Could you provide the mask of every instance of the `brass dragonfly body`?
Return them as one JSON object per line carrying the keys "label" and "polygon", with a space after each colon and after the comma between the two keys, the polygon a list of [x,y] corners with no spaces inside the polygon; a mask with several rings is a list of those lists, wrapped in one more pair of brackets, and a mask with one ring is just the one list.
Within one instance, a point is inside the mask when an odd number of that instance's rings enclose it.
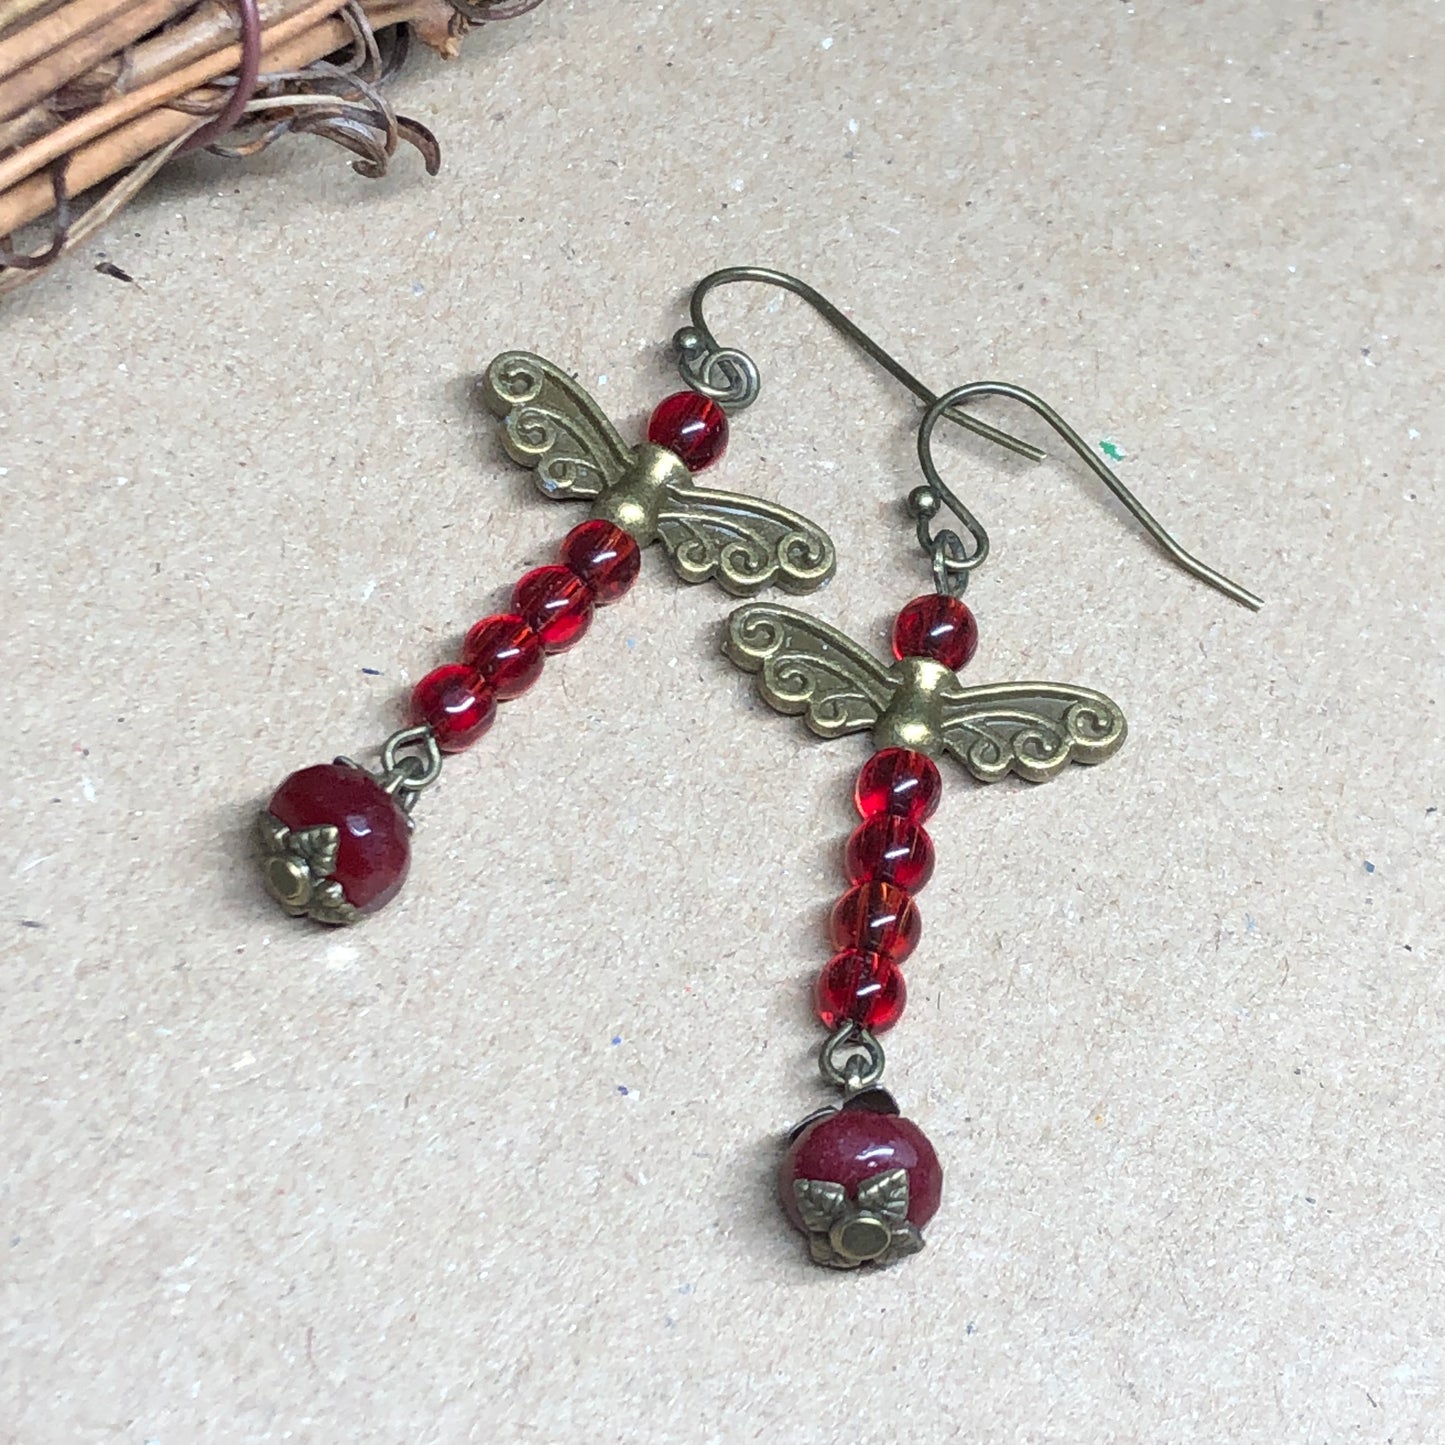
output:
{"label": "brass dragonfly body", "polygon": [[537,487],[550,498],[590,500],[593,515],[615,523],[643,546],[660,540],[681,580],[694,584],[714,579],[733,595],[749,596],[772,583],[797,594],[815,589],[832,576],[836,562],[834,547],[822,529],[795,512],[762,499],[695,486],[686,465],[672,451],[649,442],[629,448],[595,400],[559,367],[532,353],[517,351],[498,355],[485,372],[481,388],[488,407],[504,421],[504,445],[514,461],[537,471]]}
{"label": "brass dragonfly body", "polygon": [[1122,710],[1101,692],[1065,684],[1029,681],[964,687],[953,670],[928,658],[908,657],[887,667],[837,629],[791,608],[755,602],[731,613],[725,651],[742,670],[757,674],[758,691],[771,706],[787,715],[802,715],[809,729],[826,738],[870,730],[875,748],[904,747],[933,756],[950,755],[982,782],[998,781],[1012,772],[1032,782],[1045,781],[1071,762],[1095,763],[1113,755],[1128,731]]}

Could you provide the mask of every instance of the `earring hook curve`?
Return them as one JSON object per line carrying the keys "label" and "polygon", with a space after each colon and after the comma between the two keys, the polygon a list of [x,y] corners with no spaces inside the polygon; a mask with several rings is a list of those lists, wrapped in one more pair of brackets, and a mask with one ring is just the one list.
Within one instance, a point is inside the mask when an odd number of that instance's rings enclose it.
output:
{"label": "earring hook curve", "polygon": [[[963,384],[940,395],[930,404],[919,425],[917,439],[919,463],[927,482],[910,493],[909,506],[918,520],[919,541],[934,559],[935,578],[943,591],[946,578],[952,585],[946,589],[961,592],[969,573],[983,563],[990,547],[986,530],[942,479],[933,461],[931,441],[936,422],[960,404],[977,397],[994,396],[1014,400],[1030,408],[1056,431],[1168,556],[1184,571],[1252,610],[1260,610],[1263,599],[1187,552],[1056,410],[1032,392],[1010,383],[982,381]],[[966,550],[955,532],[945,531],[932,535],[927,524],[946,505],[963,525],[974,543],[972,552]]]}
{"label": "earring hook curve", "polygon": [[[691,325],[678,330],[673,339],[681,375],[691,388],[713,399],[729,411],[743,410],[757,399],[761,385],[760,372],[750,356],[738,349],[720,347],[705,319],[704,302],[715,288],[744,281],[771,285],[790,292],[806,302],[823,320],[866,354],[928,407],[936,395],[811,285],[794,276],[765,267],[739,266],[714,271],[696,284],[690,298]],[[1047,456],[1043,450],[949,406],[941,414],[983,438],[1037,462]]]}

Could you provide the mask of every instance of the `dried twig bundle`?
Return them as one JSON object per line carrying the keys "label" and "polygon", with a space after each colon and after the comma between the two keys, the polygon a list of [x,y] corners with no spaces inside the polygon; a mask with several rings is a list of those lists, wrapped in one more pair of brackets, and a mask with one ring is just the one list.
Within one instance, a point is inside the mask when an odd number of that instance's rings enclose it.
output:
{"label": "dried twig bundle", "polygon": [[[466,31],[476,24],[513,17],[537,6],[538,0],[156,0],[0,0],[0,295],[47,268],[116,213],[175,155],[201,146],[231,157],[253,156],[287,133],[306,132],[329,138],[356,154],[354,169],[368,177],[381,176],[402,140],[416,147],[432,175],[440,165],[439,145],[427,127],[396,113],[379,88],[404,62],[412,37],[451,59]],[[49,239],[30,249],[13,245],[20,228],[48,219]]]}

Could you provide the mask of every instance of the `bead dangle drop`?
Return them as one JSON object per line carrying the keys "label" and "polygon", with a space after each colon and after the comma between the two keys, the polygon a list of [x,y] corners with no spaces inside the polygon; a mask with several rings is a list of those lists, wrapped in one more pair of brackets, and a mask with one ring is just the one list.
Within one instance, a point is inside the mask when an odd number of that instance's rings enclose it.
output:
{"label": "bead dangle drop", "polygon": [[922,1229],[939,1209],[943,1172],[931,1145],[919,1127],[899,1114],[891,1095],[881,1087],[884,1055],[876,1037],[893,1026],[903,1013],[907,995],[901,964],[914,952],[922,932],[914,895],[927,882],[933,867],[933,846],[923,826],[939,805],[942,778],[928,755],[897,746],[874,752],[859,772],[853,796],[862,821],[845,846],[846,872],[850,886],[830,914],[830,939],[837,951],[819,974],[814,995],[816,1015],[830,1032],[819,1058],[824,1077],[844,1088],[844,1102],[799,1126],[780,1166],[780,1193],[788,1218],[806,1235],[813,1260],[838,1269],[892,1261],[923,1248]]}
{"label": "bead dangle drop", "polygon": [[[552,563],[531,569],[514,583],[508,611],[482,618],[466,634],[459,660],[436,667],[416,684],[409,699],[413,725],[383,745],[383,774],[375,776],[346,759],[301,770],[282,781],[259,820],[265,886],[286,912],[333,924],[347,924],[381,908],[399,892],[409,868],[411,809],[418,793],[440,775],[442,755],[463,752],[488,733],[500,703],[518,698],[538,681],[547,658],[567,651],[583,639],[597,609],[621,601],[639,577],[643,546],[659,532],[620,507],[616,517],[598,514],[567,532]],[[513,352],[487,371],[488,399],[504,414],[525,460],[532,465],[550,464],[561,418],[543,402],[549,381],[583,418],[611,433],[610,423],[573,382],[541,359]],[[729,424],[721,405],[693,392],[681,392],[667,398],[653,411],[646,462],[674,478],[686,478],[720,460],[726,450]],[[832,574],[832,545],[814,525],[782,508],[740,497],[739,507],[767,512],[775,531],[798,539],[788,556],[760,542],[747,563],[759,588],[781,571],[803,590]],[[618,439],[613,449],[620,485],[632,483],[640,463]],[[398,763],[393,755],[403,745],[421,749],[426,765],[417,770],[415,755]],[[580,463],[558,456],[556,477]],[[521,374],[527,378],[523,392],[502,389]],[[543,425],[552,428],[539,448],[532,442]]]}
{"label": "bead dangle drop", "polygon": [[[978,623],[961,595],[988,548],[987,533],[939,479],[928,445],[933,425],[949,405],[970,396],[1003,391],[1045,415],[1068,440],[1075,435],[1031,394],[987,382],[949,392],[932,403],[920,427],[920,458],[929,483],[910,496],[922,547],[932,560],[936,591],[905,603],[892,628],[892,661],[885,665],[839,630],[792,608],[757,602],[737,609],[729,620],[725,653],[756,680],[762,699],[826,739],[866,730],[875,748],[857,776],[853,795],[861,820],[844,847],[847,889],[828,917],[831,955],[814,985],[815,1012],[828,1033],[818,1059],[825,1081],[842,1090],[842,1101],[814,1113],[794,1129],[780,1166],[778,1190],[786,1217],[806,1238],[813,1261],[838,1269],[889,1263],[923,1248],[923,1230],[939,1209],[944,1174],[933,1147],[882,1086],[884,1055],[878,1036],[897,1025],[908,1001],[904,976],[923,935],[915,896],[934,874],[934,847],[925,826],[938,807],[943,783],[935,758],[950,757],[983,783],[1014,774],[1034,783],[1053,777],[1071,762],[1094,764],[1112,756],[1127,736],[1123,712],[1104,694],[1069,684],[1026,682],[965,686],[957,675],[973,660],[979,641]],[[1251,606],[1259,600],[1187,555],[1150,517],[1148,528],[1186,569]],[[974,542],[971,550],[953,529],[930,530],[945,505],[962,523]]]}

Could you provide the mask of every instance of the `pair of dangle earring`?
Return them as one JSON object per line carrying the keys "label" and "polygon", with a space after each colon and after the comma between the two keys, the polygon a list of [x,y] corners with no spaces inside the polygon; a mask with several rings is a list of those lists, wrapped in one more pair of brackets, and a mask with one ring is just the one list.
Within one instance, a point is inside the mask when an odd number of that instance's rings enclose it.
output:
{"label": "pair of dangle earring", "polygon": [[[799,716],[824,739],[867,730],[876,749],[858,775],[854,795],[861,821],[844,850],[849,887],[829,916],[833,954],[815,985],[816,1013],[829,1031],[819,1053],[820,1072],[843,1096],[794,1128],[779,1172],[783,1207],[818,1263],[845,1269],[915,1253],[942,1197],[942,1170],[934,1149],[881,1084],[885,1058],[877,1036],[898,1022],[907,996],[901,967],[922,936],[915,896],[933,874],[934,850],[924,826],[938,805],[943,783],[934,758],[949,756],[984,783],[1009,775],[1043,782],[1072,762],[1099,763],[1122,745],[1127,727],[1121,709],[1102,693],[1066,684],[1024,682],[967,687],[957,677],[977,649],[979,629],[961,594],[989,551],[988,533],[938,476],[931,437],[944,417],[1036,461],[1044,452],[961,411],[964,403],[993,395],[1019,400],[1047,421],[1178,564],[1251,608],[1259,599],[1186,553],[1058,414],[1030,392],[1001,383],[977,382],[935,396],[812,288],[783,274],[749,266],[712,274],[692,294],[692,323],[673,338],[690,389],[666,398],[652,414],[646,443],[629,448],[596,403],[562,369],[528,352],[505,352],[487,368],[482,389],[512,459],[535,470],[545,496],[589,501],[592,515],[565,536],[556,563],[527,572],[512,589],[512,610],[483,619],[468,632],[460,660],[429,672],[412,693],[413,723],[385,740],[377,773],[344,758],[290,775],[260,818],[266,887],[288,913],[348,924],[393,898],[407,874],[412,805],[440,774],[443,754],[462,751],[486,733],[498,703],[518,696],[535,682],[548,655],[567,650],[584,636],[596,608],[624,597],[639,573],[642,548],[658,540],[684,582],[712,581],[743,597],[773,585],[798,594],[818,588],[835,570],[834,546],[816,524],[774,503],[697,486],[692,477],[721,458],[727,444],[727,416],[757,399],[760,373],[747,354],[718,346],[702,315],[703,300],[717,285],[756,280],[797,293],[927,405],[917,437],[924,482],[907,499],[933,570],[935,591],[905,604],[893,626],[893,662],[884,665],[841,632],[791,607],[751,601],[729,618],[725,651],[777,711]],[[970,537],[932,524],[947,507]]]}
{"label": "pair of dangle earring", "polygon": [[[699,284],[692,297],[693,324],[673,338],[689,389],[666,397],[652,413],[644,443],[629,447],[596,402],[560,367],[527,351],[504,352],[488,366],[481,385],[484,402],[501,420],[504,445],[513,460],[536,471],[537,486],[547,497],[589,502],[591,517],[567,532],[554,563],[529,570],[513,587],[508,611],[482,618],[466,635],[459,660],[431,670],[412,691],[410,724],[385,738],[375,772],[345,757],[294,772],[282,782],[258,820],[265,888],[287,913],[334,925],[347,925],[384,906],[399,893],[410,868],[413,807],[441,775],[444,756],[468,749],[491,728],[499,704],[517,698],[538,680],[547,657],[571,649],[587,632],[596,608],[621,600],[639,576],[642,549],[658,541],[684,583],[715,582],[733,595],[750,596],[772,585],[792,593],[810,592],[832,577],[837,557],[826,532],[808,519],[769,500],[702,487],[693,478],[722,459],[728,443],[728,412],[748,405],[758,395],[758,369],[744,353],[718,348],[703,318],[703,300],[716,286],[754,280],[795,292],[926,404],[934,395],[814,289],[782,273],[748,266],[715,273]],[[949,419],[1036,460],[1042,451],[951,408]]]}

